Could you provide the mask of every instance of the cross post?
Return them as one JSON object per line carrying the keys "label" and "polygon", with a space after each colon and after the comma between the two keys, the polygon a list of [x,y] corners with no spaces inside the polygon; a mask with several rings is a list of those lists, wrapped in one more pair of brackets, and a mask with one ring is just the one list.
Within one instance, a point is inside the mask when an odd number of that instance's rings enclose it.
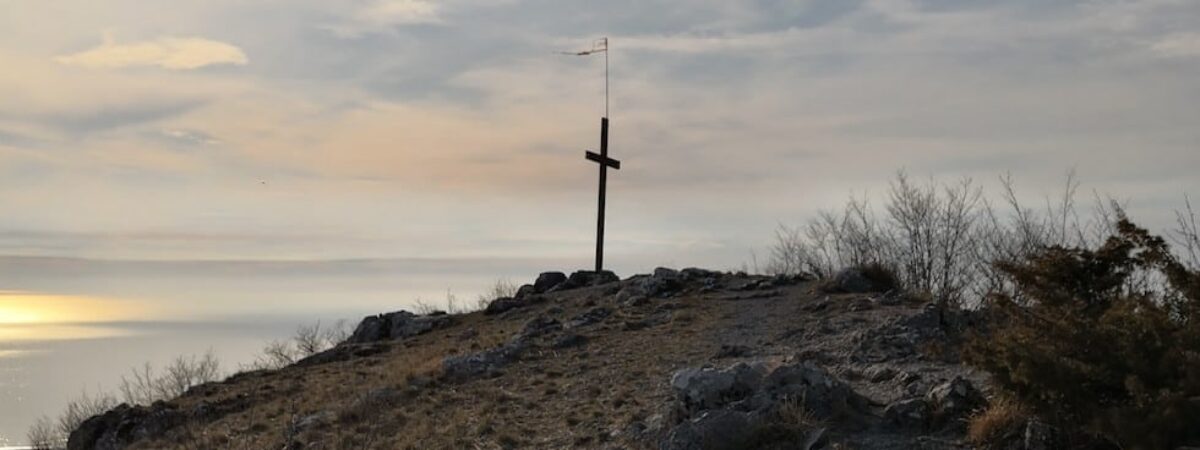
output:
{"label": "cross post", "polygon": [[608,157],[608,139],[609,121],[608,117],[603,117],[601,123],[601,142],[599,154],[589,151],[585,152],[585,159],[598,163],[599,171],[598,216],[596,246],[595,271],[599,274],[603,269],[603,254],[606,196],[606,170],[611,167],[615,170],[620,170],[620,161]]}

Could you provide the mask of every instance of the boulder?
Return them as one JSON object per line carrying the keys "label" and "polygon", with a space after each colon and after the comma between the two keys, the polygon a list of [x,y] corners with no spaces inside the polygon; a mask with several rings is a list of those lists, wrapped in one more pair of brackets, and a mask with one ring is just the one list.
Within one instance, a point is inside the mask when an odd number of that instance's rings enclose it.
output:
{"label": "boulder", "polygon": [[539,293],[534,285],[524,284],[518,288],[513,297],[513,298],[518,299],[522,299]]}
{"label": "boulder", "polygon": [[767,372],[766,365],[760,361],[752,364],[740,363],[726,369],[702,368],[691,368],[678,371],[671,378],[671,388],[675,393],[678,409],[686,414],[720,407],[730,402],[747,398],[759,389]]}
{"label": "boulder", "polygon": [[986,402],[985,398],[974,386],[971,382],[959,376],[949,381],[936,385],[930,389],[926,397],[926,401],[930,406],[935,425],[939,426],[963,423],[963,420],[977,408],[983,406]]}
{"label": "boulder", "polygon": [[160,401],[148,407],[122,404],[111,410],[83,421],[68,437],[67,450],[116,450],[125,448],[134,441],[151,436],[160,436],[168,430],[184,424],[188,421],[188,415]]}
{"label": "boulder", "polygon": [[537,278],[533,286],[536,293],[544,293],[549,291],[567,280],[567,276],[561,272],[542,272]]}
{"label": "boulder", "polygon": [[874,281],[867,277],[865,273],[859,268],[846,268],[837,272],[832,279],[830,286],[830,290],[837,292],[852,293],[866,293],[877,292],[879,289]]}
{"label": "boulder", "polygon": [[600,272],[590,271],[577,271],[573,273],[564,281],[559,283],[549,290],[552,292],[601,285],[621,281],[613,272],[605,270]]}
{"label": "boulder", "polygon": [[464,355],[447,357],[442,360],[443,375],[448,379],[458,381],[491,373],[519,359],[521,355],[528,347],[527,341],[523,339],[515,339],[501,346],[480,352]]}
{"label": "boulder", "polygon": [[358,344],[389,340],[402,339],[426,333],[433,330],[447,327],[454,323],[454,317],[443,314],[436,314],[421,316],[405,311],[398,311],[364,318],[346,342],[353,344]]}
{"label": "boulder", "polygon": [[556,331],[564,329],[561,322],[550,317],[544,316],[538,316],[526,323],[521,333],[515,339],[522,340],[538,337]]}
{"label": "boulder", "polygon": [[843,383],[808,361],[795,359],[770,371],[766,362],[740,363],[721,370],[709,367],[684,369],[674,373],[670,385],[675,394],[673,426],[666,430],[658,448],[675,449],[816,448],[825,440],[825,429],[787,419],[799,400],[806,411],[819,420],[828,419],[839,413],[854,414],[868,411],[864,400]]}
{"label": "boulder", "polygon": [[673,269],[662,267],[657,267],[653,272],[653,277],[658,278],[676,278],[679,276],[679,272]]}
{"label": "boulder", "polygon": [[490,302],[484,310],[484,315],[494,315],[509,311],[510,310],[525,306],[525,302],[517,298],[501,297]]}

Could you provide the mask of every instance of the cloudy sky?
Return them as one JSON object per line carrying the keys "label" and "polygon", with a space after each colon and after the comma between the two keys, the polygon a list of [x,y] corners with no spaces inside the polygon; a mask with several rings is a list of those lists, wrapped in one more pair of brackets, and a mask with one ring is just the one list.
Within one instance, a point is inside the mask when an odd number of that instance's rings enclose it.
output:
{"label": "cloudy sky", "polygon": [[560,56],[557,51],[583,49],[601,35],[612,38],[612,147],[624,168],[610,176],[609,262],[624,275],[661,265],[738,267],[779,222],[796,222],[854,192],[880,192],[896,169],[947,179],[971,175],[985,184],[1010,171],[1030,196],[1046,195],[1074,168],[1087,188],[1115,194],[1161,224],[1186,193],[1200,196],[1200,6],[1193,0],[1095,1],[825,0],[622,0],[603,2],[576,0],[104,0],[0,0],[0,251],[10,269],[58,264],[48,256],[109,261],[308,261],[372,259],[474,263],[519,260],[529,269],[587,267],[593,246],[595,168],[581,153],[595,147],[603,104],[603,59]]}

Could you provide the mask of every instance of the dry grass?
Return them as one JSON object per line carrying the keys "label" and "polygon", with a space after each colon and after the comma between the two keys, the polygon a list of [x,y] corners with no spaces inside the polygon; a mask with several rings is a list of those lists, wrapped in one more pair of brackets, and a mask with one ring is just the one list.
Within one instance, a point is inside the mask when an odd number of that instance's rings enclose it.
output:
{"label": "dry grass", "polygon": [[1031,418],[1031,414],[1027,407],[1015,400],[1004,397],[993,399],[988,408],[978,412],[969,419],[968,430],[968,440],[977,445],[986,445],[1017,431],[1021,427]]}

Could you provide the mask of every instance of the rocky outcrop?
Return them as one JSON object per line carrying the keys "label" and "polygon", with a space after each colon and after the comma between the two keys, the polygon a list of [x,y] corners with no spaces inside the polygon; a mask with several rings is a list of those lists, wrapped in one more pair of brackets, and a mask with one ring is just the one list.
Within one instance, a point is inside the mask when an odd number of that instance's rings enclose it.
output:
{"label": "rocky outcrop", "polygon": [[671,387],[675,395],[673,406],[674,425],[665,431],[659,447],[666,450],[757,448],[812,448],[825,433],[824,428],[795,423],[789,415],[801,411],[817,420],[862,414],[867,408],[866,401],[847,386],[811,361],[796,359],[771,370],[765,362],[740,363],[725,369],[693,368],[676,371],[671,380]]}
{"label": "rocky outcrop", "polygon": [[600,285],[621,281],[612,271],[603,271],[599,272],[591,271],[577,271],[573,273],[564,281],[547,290],[546,292],[555,292]]}
{"label": "rocky outcrop", "polygon": [[454,323],[454,317],[443,313],[421,316],[405,311],[398,311],[364,318],[346,342],[352,344],[358,344],[389,340],[402,339],[426,333],[433,330],[447,327]]}
{"label": "rocky outcrop", "polygon": [[567,280],[567,276],[561,272],[544,272],[539,275],[533,285],[533,293],[545,293],[558,286]]}
{"label": "rocky outcrop", "polygon": [[178,426],[187,420],[187,415],[176,409],[163,403],[158,403],[150,407],[134,406],[123,404],[103,414],[87,419],[69,435],[67,450],[115,450],[122,449],[136,440],[149,436],[159,435],[172,428]]}

